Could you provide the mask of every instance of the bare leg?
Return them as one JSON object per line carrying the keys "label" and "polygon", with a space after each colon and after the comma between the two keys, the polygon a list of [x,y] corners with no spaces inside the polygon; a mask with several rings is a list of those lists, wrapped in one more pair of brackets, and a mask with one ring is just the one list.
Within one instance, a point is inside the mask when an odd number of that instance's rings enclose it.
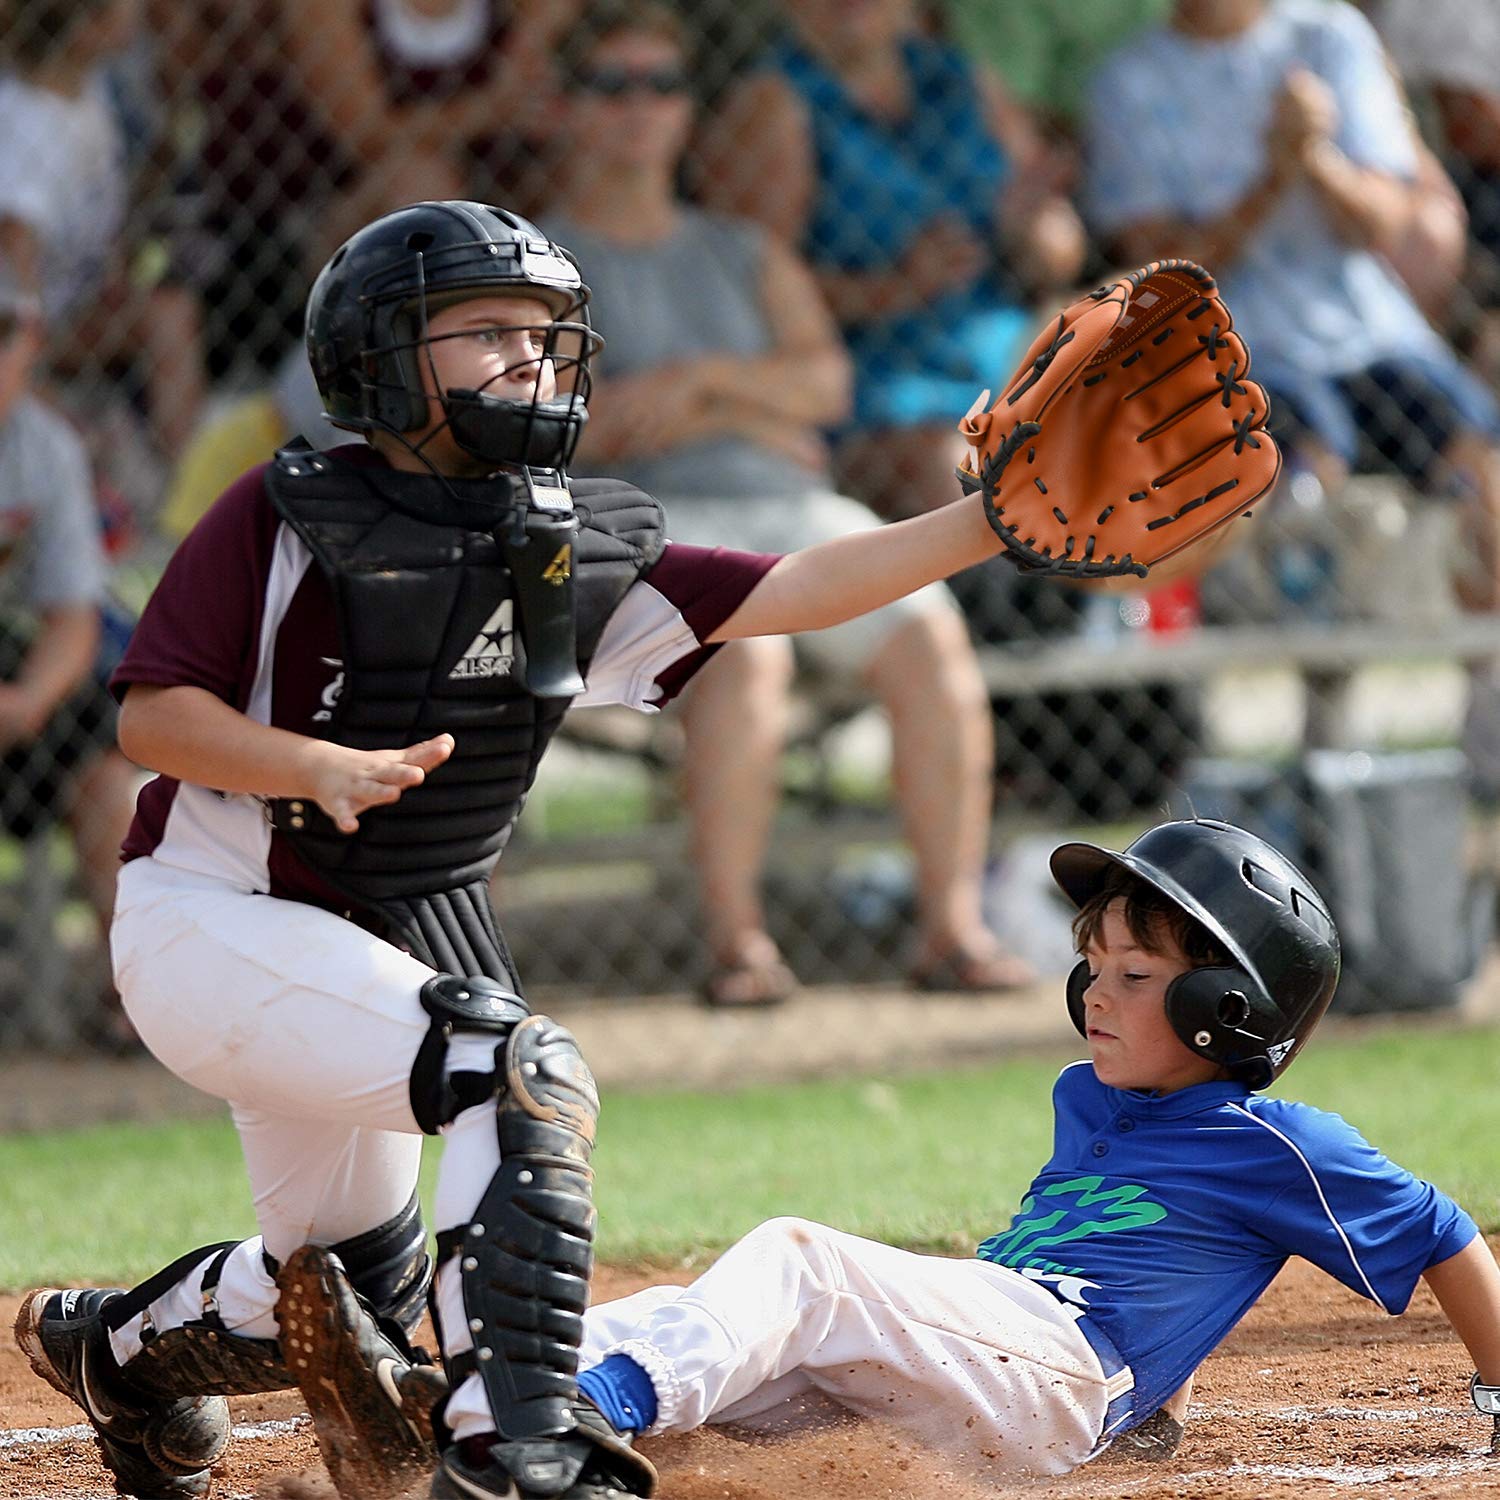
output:
{"label": "bare leg", "polygon": [[120,866],[120,850],[134,814],[137,773],[133,765],[117,750],[108,749],[93,758],[76,773],[67,818],[86,895],[106,936],[112,919],[116,877]]}
{"label": "bare leg", "polygon": [[[1468,612],[1486,612],[1500,607],[1500,457],[1487,440],[1477,434],[1461,434],[1452,440],[1441,457],[1466,492],[1460,530],[1461,541],[1454,567],[1454,590],[1460,606]],[[1472,662],[1468,669],[1468,693],[1460,744],[1468,759],[1471,787],[1488,804],[1500,796],[1500,661]]]}
{"label": "bare leg", "polygon": [[1441,459],[1466,492],[1463,532],[1463,563],[1456,572],[1455,584],[1460,603],[1468,611],[1488,611],[1500,606],[1500,456],[1488,440],[1478,434],[1462,433],[1450,441]]}
{"label": "bare leg", "polygon": [[153,434],[162,453],[171,461],[181,455],[196,427],[206,393],[207,379],[204,362],[203,310],[197,294],[181,286],[161,285],[149,293],[144,304],[141,330],[147,356],[150,416]]}
{"label": "bare leg", "polygon": [[683,794],[691,825],[691,847],[701,883],[701,898],[715,973],[709,998],[727,1005],[783,998],[792,980],[767,929],[759,884],[780,787],[780,760],[785,738],[793,659],[790,642],[781,636],[729,642],[697,677],[683,701],[685,740]]}
{"label": "bare leg", "polygon": [[1028,965],[1004,953],[984,925],[981,907],[981,879],[990,826],[993,735],[987,696],[965,625],[957,611],[933,611],[900,626],[883,641],[865,674],[891,721],[895,789],[905,831],[916,861],[918,894],[918,974],[930,973],[945,963],[955,988],[1012,988],[1035,978]]}
{"label": "bare leg", "polygon": [[[76,772],[66,817],[84,891],[99,925],[102,942],[107,945],[112,918],[120,851],[134,812],[137,770],[118,750],[105,749]],[[97,1004],[97,1013],[88,1029],[97,1044],[109,1050],[130,1050],[140,1045],[111,985],[106,984]]]}

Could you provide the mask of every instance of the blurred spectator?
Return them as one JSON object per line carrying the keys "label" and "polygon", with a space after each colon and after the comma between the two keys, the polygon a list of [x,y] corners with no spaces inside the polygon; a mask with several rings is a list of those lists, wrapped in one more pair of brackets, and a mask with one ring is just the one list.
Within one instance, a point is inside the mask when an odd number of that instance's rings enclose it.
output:
{"label": "blurred spectator", "polygon": [[1441,145],[1467,208],[1474,247],[1468,282],[1475,302],[1484,315],[1474,330],[1477,356],[1493,380],[1500,374],[1500,222],[1500,7],[1491,0],[1381,0],[1373,14],[1408,85],[1430,98]]}
{"label": "blurred spectator", "polygon": [[1420,203],[1413,136],[1378,40],[1362,14],[1340,0],[1177,0],[1171,21],[1117,52],[1096,76],[1088,142],[1088,207],[1095,223],[1129,264],[1166,254],[1186,254],[1215,270],[1254,356],[1256,376],[1274,392],[1293,457],[1334,484],[1355,463],[1391,463],[1428,491],[1471,501],[1471,530],[1484,562],[1483,577],[1470,583],[1475,603],[1492,601],[1497,570],[1492,518],[1496,514],[1495,441],[1500,429],[1494,398],[1426,322],[1379,253],[1406,232]]}
{"label": "blurred spectator", "polygon": [[[692,208],[675,195],[676,172],[693,122],[687,37],[672,11],[647,3],[605,9],[584,33],[563,118],[568,146],[558,200],[567,210],[544,220],[548,233],[575,253],[594,295],[595,323],[606,339],[581,455],[583,466],[633,481],[665,501],[670,536],[682,541],[752,550],[786,550],[878,524],[873,512],[832,490],[819,428],[842,419],[848,407],[849,367],[831,320],[803,263],[757,224]],[[897,794],[917,867],[919,933],[914,978],[928,988],[988,991],[1030,980],[1028,967],[1002,951],[980,914],[980,878],[990,820],[991,741],[983,686],[962,619],[944,590],[932,588],[859,621],[804,638],[812,659],[836,674],[862,677],[890,716]],[[759,885],[777,794],[793,657],[786,638],[767,638],[724,647],[685,696],[685,787],[713,962],[704,998],[721,1006],[782,1000],[795,983],[766,927]]]}
{"label": "blurred spectator", "polygon": [[[102,682],[109,663],[101,658],[101,619],[106,597],[105,564],[92,480],[83,444],[64,420],[27,390],[30,373],[42,343],[39,307],[8,272],[0,269],[0,755],[0,821],[11,836],[25,840],[43,834],[59,816],[68,824],[87,896],[99,920],[101,943],[108,931],[121,844],[134,808],[134,770],[115,747],[115,710]],[[99,1016],[93,1031],[99,1040],[129,1040],[128,1023],[116,1012]]]}
{"label": "blurred spectator", "polygon": [[1072,136],[1084,111],[1086,82],[1096,65],[1120,44],[1167,15],[1172,0],[963,0],[945,0],[943,7],[953,37],[969,56],[993,68],[1016,100],[1050,128]]}
{"label": "blurred spectator", "polygon": [[[1377,36],[1361,12],[1339,0],[1176,0],[1170,22],[1122,48],[1095,75],[1088,138],[1088,206],[1096,226],[1129,264],[1164,255],[1188,255],[1215,270],[1254,357],[1254,374],[1272,393],[1288,455],[1288,479],[1274,515],[1296,512],[1300,496],[1337,486],[1349,469],[1393,466],[1427,494],[1462,503],[1465,535],[1456,581],[1466,607],[1492,610],[1500,600],[1500,418],[1494,396],[1431,327],[1380,255],[1408,233],[1424,202],[1411,127]],[[1500,689],[1481,673],[1470,700],[1470,753],[1500,785],[1500,735],[1479,729]]]}
{"label": "blurred spectator", "polygon": [[208,368],[215,379],[269,371],[290,338],[300,336],[302,307],[313,262],[306,245],[319,208],[343,169],[334,143],[321,128],[284,55],[279,0],[145,0],[161,76],[171,79],[168,137],[177,150],[159,209],[173,253],[188,263],[207,307]]}
{"label": "blurred spectator", "polygon": [[173,130],[182,150],[172,208],[211,309],[211,366],[215,375],[270,374],[290,339],[301,335],[301,310],[313,270],[360,224],[400,204],[427,198],[495,195],[518,207],[533,199],[545,164],[551,52],[581,0],[323,0],[311,7],[286,0],[146,0],[163,65],[176,77]]}
{"label": "blurred spectator", "polygon": [[266,460],[267,455],[300,435],[315,449],[336,435],[323,418],[322,404],[303,343],[299,342],[285,352],[271,382],[263,388],[232,398],[204,421],[175,469],[158,524],[173,541],[183,539],[210,505],[240,475]]}
{"label": "blurred spectator", "polygon": [[191,292],[162,278],[142,282],[131,275],[126,219],[132,184],[127,165],[127,139],[114,105],[105,65],[132,45],[141,19],[140,0],[33,0],[19,9],[5,39],[9,70],[0,80],[0,251],[17,270],[24,286],[38,296],[47,325],[49,356],[62,370],[92,373],[111,363],[139,365],[154,437],[167,455],[178,451],[193,427],[203,389],[199,308]]}
{"label": "blurred spectator", "polygon": [[852,433],[837,456],[848,486],[891,518],[935,507],[956,496],[952,467],[962,453],[953,429],[980,389],[1003,381],[1030,340],[1035,317],[1026,300],[1052,292],[1077,275],[1085,252],[1081,224],[1059,190],[1062,169],[1026,114],[986,70],[920,29],[914,0],[787,0],[782,9],[790,31],[757,71],[729,90],[704,141],[700,195],[708,205],[755,218],[803,251],[850,344],[856,375]]}
{"label": "blurred spectator", "polygon": [[581,0],[324,0],[312,11],[299,0],[283,0],[281,12],[287,60],[308,99],[354,169],[327,218],[318,261],[369,219],[403,202],[472,196],[498,199],[522,212],[530,210],[540,183],[528,170],[544,157],[552,118],[553,58],[559,39],[577,16]]}

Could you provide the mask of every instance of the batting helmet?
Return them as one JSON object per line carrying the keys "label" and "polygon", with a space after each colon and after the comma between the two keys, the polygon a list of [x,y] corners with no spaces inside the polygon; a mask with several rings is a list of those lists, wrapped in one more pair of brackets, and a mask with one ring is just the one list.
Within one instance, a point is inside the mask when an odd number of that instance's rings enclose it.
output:
{"label": "batting helmet", "polygon": [[[1166,897],[1205,929],[1228,957],[1228,965],[1193,968],[1171,982],[1165,996],[1166,1016],[1180,1040],[1194,1052],[1221,1065],[1252,1088],[1263,1088],[1284,1071],[1330,1005],[1340,970],[1340,942],[1327,906],[1304,874],[1264,840],[1236,826],[1208,820],[1167,822],[1148,831],[1119,853],[1084,843],[1062,844],[1051,856],[1052,875],[1069,899],[1079,908],[1100,891],[1115,870],[1125,870]],[[1084,1034],[1084,993],[1090,981],[1087,963],[1080,963],[1068,980],[1068,1007],[1075,1027]]]}
{"label": "batting helmet", "polygon": [[305,342],[326,412],[335,425],[352,430],[404,433],[427,426],[430,412],[420,361],[428,359],[428,315],[460,297],[508,293],[536,298],[552,309],[556,321],[548,326],[545,355],[558,367],[556,399],[505,400],[474,390],[440,390],[440,397],[452,435],[462,449],[487,462],[562,469],[569,462],[586,418],[590,359],[602,342],[588,323],[588,293],[573,257],[528,221],[499,207],[468,201],[432,201],[401,208],[366,225],[336,250],[315,281],[307,305]]}

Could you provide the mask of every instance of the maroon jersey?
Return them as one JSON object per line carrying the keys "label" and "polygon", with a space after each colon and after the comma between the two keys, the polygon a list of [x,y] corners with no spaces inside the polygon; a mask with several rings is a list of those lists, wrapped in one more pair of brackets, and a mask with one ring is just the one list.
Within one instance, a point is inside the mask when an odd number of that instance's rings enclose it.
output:
{"label": "maroon jersey", "polygon": [[[214,505],[176,551],[145,611],[110,686],[120,699],[131,685],[198,686],[256,721],[304,735],[320,736],[342,689],[341,649],[333,592],[301,540],[280,520],[264,490],[262,466],[241,477]],[[702,642],[729,617],[778,558],[768,555],[668,544],[657,562],[628,590],[604,629],[577,706],[623,704],[651,713],[675,695],[716,649]],[[235,887],[342,909],[348,904],[305,867],[270,825],[263,799],[158,777],[143,789],[124,849],[126,860],[146,856],[198,874],[224,879]],[[364,459],[368,449],[343,452]]]}

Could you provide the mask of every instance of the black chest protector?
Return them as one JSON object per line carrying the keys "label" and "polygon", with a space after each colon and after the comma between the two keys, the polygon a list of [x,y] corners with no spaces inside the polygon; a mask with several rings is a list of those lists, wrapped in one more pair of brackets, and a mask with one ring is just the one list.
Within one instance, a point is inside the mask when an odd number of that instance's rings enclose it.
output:
{"label": "black chest protector", "polygon": [[443,971],[517,983],[488,899],[488,882],[547,747],[586,671],[611,613],[663,547],[661,508],[651,496],[615,480],[576,481],[571,486],[576,508],[530,509],[518,480],[513,500],[504,478],[440,483],[434,479],[290,448],[278,454],[264,481],[274,507],[307,546],[333,590],[342,649],[343,688],[322,733],[335,743],[368,750],[407,746],[448,731],[456,742],[451,758],[395,803],[363,812],[357,833],[345,836],[311,800],[278,799],[271,804],[272,822],[306,864],[354,905],[385,917],[419,957]]}

